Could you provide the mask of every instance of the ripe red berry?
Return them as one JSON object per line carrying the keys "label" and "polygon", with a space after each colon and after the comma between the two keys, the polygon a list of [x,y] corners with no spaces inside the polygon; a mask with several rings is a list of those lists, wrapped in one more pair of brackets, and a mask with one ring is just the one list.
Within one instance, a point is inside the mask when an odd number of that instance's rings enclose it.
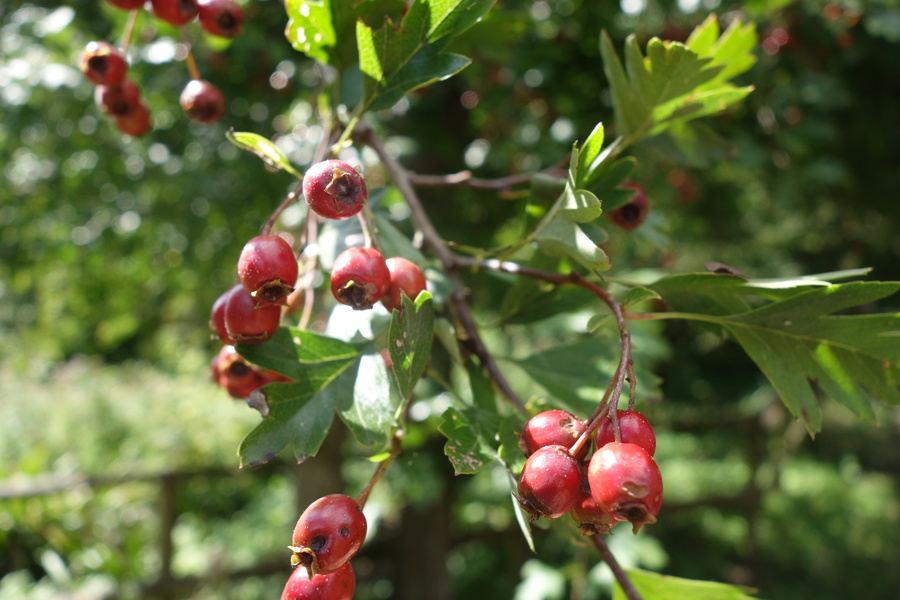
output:
{"label": "ripe red berry", "polygon": [[96,105],[106,113],[114,117],[124,117],[135,111],[142,100],[140,90],[134,82],[126,77],[118,85],[112,86],[101,84],[96,86],[94,95]]}
{"label": "ripe red berry", "polygon": [[234,37],[240,33],[243,21],[243,12],[239,5],[233,0],[198,0],[199,20],[202,28],[210,34],[226,37]]}
{"label": "ripe red berry", "polygon": [[[529,419],[524,428],[520,441],[520,445],[527,457],[543,446],[559,445],[569,449],[587,428],[586,424],[568,411],[557,409],[542,412]],[[577,457],[580,461],[586,457],[590,444],[588,443],[583,446]]]}
{"label": "ripe red berry", "polygon": [[598,449],[591,459],[588,470],[588,481],[592,496],[598,505],[611,516],[621,521],[631,521],[635,533],[646,523],[654,523],[662,504],[663,494],[662,478],[658,467],[652,457],[639,445],[628,443],[612,442]]}
{"label": "ripe red berry", "polygon": [[364,180],[356,170],[345,162],[338,160],[327,160],[312,165],[304,175],[302,187],[305,198],[311,209],[322,217],[333,219],[344,219],[352,217],[360,212],[367,199],[367,188]]}
{"label": "ripe red berry", "polygon": [[365,539],[367,531],[367,520],[360,507],[354,499],[342,494],[331,494],[316,500],[299,517],[293,532],[291,549],[293,553],[291,560],[293,565],[305,567],[311,575],[332,573],[343,567],[358,551]]}
{"label": "ripe red berry", "polygon": [[271,338],[276,332],[280,324],[281,312],[280,307],[271,305],[256,307],[256,301],[241,287],[229,294],[224,306],[224,321],[228,337],[237,343],[250,344],[260,344]]}
{"label": "ripe red berry", "polygon": [[232,345],[236,342],[229,337],[225,323],[225,309],[226,303],[230,295],[236,290],[244,288],[241,284],[236,284],[221,294],[214,302],[211,309],[210,324],[210,328],[225,345]]}
{"label": "ripe red berry", "polygon": [[213,381],[228,392],[233,398],[245,398],[265,383],[261,374],[242,358],[236,351],[233,346],[228,345],[223,347],[212,361],[211,366],[211,372]]}
{"label": "ripe red berry", "polygon": [[91,83],[112,86],[120,84],[124,78],[128,68],[126,56],[120,49],[106,42],[98,41],[88,43],[81,57],[79,65],[81,70]]}
{"label": "ripe red berry", "polygon": [[569,513],[579,526],[583,535],[593,535],[599,533],[609,534],[612,526],[620,522],[608,514],[597,504],[589,490],[583,490],[578,500],[570,510]]}
{"label": "ripe red berry", "polygon": [[383,256],[379,251],[372,248],[362,248],[354,247],[346,250],[337,257],[331,270],[331,290],[336,300],[357,310],[368,309],[385,296],[390,287],[390,272]]}
{"label": "ripe red berry", "polygon": [[109,3],[121,9],[138,9],[143,7],[145,0],[108,0]]}
{"label": "ripe red berry", "polygon": [[283,305],[296,282],[299,270],[297,260],[289,243],[281,237],[274,235],[260,235],[249,240],[243,248],[238,262],[237,271],[239,279],[246,291],[257,300],[259,306],[267,304]]}
{"label": "ripe red berry", "polygon": [[[654,430],[648,421],[640,412],[628,410],[619,410],[617,413],[620,432],[620,441],[640,445],[651,457],[655,454],[656,442]],[[601,423],[596,432],[596,444],[598,448],[615,441],[614,432],[611,420],[606,417]]]}
{"label": "ripe red berry", "polygon": [[414,263],[402,257],[393,257],[385,260],[390,274],[390,286],[388,292],[381,300],[382,304],[390,311],[402,308],[401,294],[404,294],[411,299],[415,299],[421,291],[426,290],[426,279],[420,268]]}
{"label": "ripe red berry", "polygon": [[154,14],[156,17],[176,26],[182,26],[194,20],[198,13],[198,9],[196,0],[151,0]]}
{"label": "ripe red berry", "polygon": [[297,569],[293,571],[281,595],[281,600],[351,600],[355,590],[355,574],[349,562],[333,573],[316,575],[310,578],[304,569]]}
{"label": "ripe red berry", "polygon": [[194,79],[187,83],[180,96],[180,106],[191,119],[201,123],[210,124],[218,121],[225,115],[225,98],[221,91],[208,81]]}
{"label": "ripe red berry", "polygon": [[117,115],[114,120],[116,126],[121,132],[135,137],[139,137],[144,135],[150,131],[152,127],[149,109],[140,101],[129,113],[122,115]]}
{"label": "ripe red berry", "polygon": [[643,223],[649,212],[649,205],[646,193],[643,187],[638,184],[631,182],[627,182],[620,187],[636,190],[631,199],[625,204],[611,210],[606,213],[607,218],[616,225],[627,230],[633,230]]}
{"label": "ripe red berry", "polygon": [[518,483],[518,502],[531,514],[533,520],[542,516],[555,520],[572,508],[579,498],[583,487],[583,470],[577,459],[572,456],[564,446],[550,445],[538,449],[527,459]]}

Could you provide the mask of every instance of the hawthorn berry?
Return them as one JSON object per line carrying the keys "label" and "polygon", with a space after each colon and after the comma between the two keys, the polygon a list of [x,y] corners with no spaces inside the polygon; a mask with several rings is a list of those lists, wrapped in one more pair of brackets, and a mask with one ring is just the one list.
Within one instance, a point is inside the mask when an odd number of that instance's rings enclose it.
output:
{"label": "hawthorn berry", "polygon": [[612,526],[618,523],[618,519],[612,517],[602,508],[597,503],[589,490],[583,489],[579,498],[569,512],[572,517],[578,524],[583,535],[593,535],[599,533],[609,534]]}
{"label": "hawthorn berry", "polygon": [[635,229],[643,223],[649,212],[649,205],[646,192],[643,187],[636,183],[632,182],[627,182],[619,186],[624,188],[633,189],[635,192],[630,200],[624,204],[606,212],[606,216],[611,222],[620,227],[627,230],[631,230]]}
{"label": "hawthorn berry", "polygon": [[99,41],[92,41],[86,46],[79,63],[80,69],[91,82],[98,85],[114,86],[120,84],[125,77],[128,67],[126,56],[120,49],[110,43]]}
{"label": "hawthorn berry", "polygon": [[135,137],[139,137],[144,135],[150,131],[152,127],[149,109],[140,101],[131,111],[123,115],[116,115],[114,119],[115,125],[121,132]]}
{"label": "hawthorn berry", "polygon": [[292,565],[305,567],[310,576],[333,573],[343,567],[358,551],[365,539],[367,531],[367,520],[360,507],[354,499],[342,494],[332,494],[323,497],[310,504],[299,518],[294,529],[290,548],[293,552],[291,560]]}
{"label": "hawthorn berry", "polygon": [[297,569],[293,571],[281,595],[281,600],[351,600],[355,590],[355,574],[349,562],[333,573],[316,575],[310,578],[303,569]]}
{"label": "hawthorn berry", "polygon": [[202,28],[210,34],[225,37],[234,37],[240,33],[243,21],[243,12],[239,5],[233,0],[198,0],[199,20]]}
{"label": "hawthorn berry", "polygon": [[289,243],[278,235],[260,235],[249,240],[242,249],[237,266],[238,277],[245,290],[257,301],[257,305],[283,305],[296,282],[299,270],[297,260]]}
{"label": "hawthorn berry", "polygon": [[414,263],[402,257],[387,258],[386,262],[390,275],[390,286],[386,295],[380,300],[388,311],[402,308],[402,302],[401,293],[414,300],[422,290],[426,290],[426,279],[420,268]]}
{"label": "hawthorn berry", "polygon": [[[620,433],[620,441],[640,445],[651,457],[655,454],[656,442],[654,430],[644,415],[637,411],[625,410],[618,410],[617,414]],[[615,440],[612,421],[605,417],[598,428],[595,436],[597,449]]]}
{"label": "hawthorn berry", "polygon": [[205,80],[195,79],[188,82],[180,96],[180,105],[190,119],[201,123],[210,124],[218,121],[225,115],[225,98],[221,91],[211,83]]}
{"label": "hawthorn berry", "polygon": [[[528,457],[541,447],[551,445],[559,445],[569,449],[587,428],[586,424],[571,413],[560,409],[555,409],[542,412],[532,417],[525,425],[520,441],[520,446]],[[585,458],[589,449],[589,444],[585,444],[576,457],[580,460]]]}
{"label": "hawthorn berry", "polygon": [[118,84],[113,86],[102,84],[96,86],[94,95],[96,105],[102,110],[115,118],[128,116],[133,113],[142,102],[140,90],[134,82],[126,77]]}
{"label": "hawthorn berry", "polygon": [[209,323],[211,331],[215,333],[222,342],[227,345],[232,345],[236,342],[229,337],[225,323],[225,305],[230,295],[236,290],[243,289],[242,284],[236,284],[221,294],[214,302],[211,309],[211,314]]}
{"label": "hawthorn berry", "polygon": [[331,271],[331,290],[336,300],[357,310],[368,309],[385,296],[390,288],[391,276],[383,255],[377,249],[353,247],[344,251],[336,258]]}
{"label": "hawthorn berry", "polygon": [[531,513],[533,521],[542,516],[552,519],[560,517],[573,507],[581,495],[583,484],[583,470],[578,460],[571,455],[566,447],[558,445],[551,445],[539,448],[529,456],[524,466],[518,482],[518,500],[524,509]]}
{"label": "hawthorn berry", "polygon": [[198,8],[196,0],[151,0],[154,14],[156,17],[178,27],[185,25],[193,20],[198,14]]}
{"label": "hawthorn berry", "polygon": [[252,392],[264,384],[262,375],[241,357],[231,345],[225,345],[211,362],[211,373],[213,381],[228,392],[233,398],[246,398]]}
{"label": "hawthorn berry", "polygon": [[588,482],[592,496],[598,505],[611,516],[619,521],[631,521],[635,534],[646,523],[654,523],[662,504],[663,494],[662,478],[658,467],[654,460],[642,447],[632,443],[611,442],[596,450],[590,461],[588,469]]}
{"label": "hawthorn berry", "polygon": [[364,179],[351,165],[339,160],[333,159],[320,162],[311,166],[304,175],[302,186],[304,196],[311,209],[320,216],[331,219],[346,219],[358,214],[367,200],[367,189]]}
{"label": "hawthorn berry", "polygon": [[281,317],[281,308],[275,305],[257,306],[256,300],[241,287],[232,291],[225,302],[224,311],[224,321],[228,337],[236,343],[251,344],[258,345],[270,339],[276,332],[279,326]]}

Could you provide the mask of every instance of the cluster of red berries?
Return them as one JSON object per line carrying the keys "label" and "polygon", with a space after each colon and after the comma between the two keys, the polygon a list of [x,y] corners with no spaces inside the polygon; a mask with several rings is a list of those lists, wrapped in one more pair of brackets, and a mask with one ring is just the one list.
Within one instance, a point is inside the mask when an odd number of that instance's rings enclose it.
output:
{"label": "cluster of red berries", "polygon": [[[379,300],[389,311],[402,308],[401,293],[414,300],[426,287],[426,280],[420,268],[414,263],[402,257],[385,258],[381,252],[374,248],[353,247],[342,252],[336,259],[332,267],[330,285],[332,293],[336,300],[357,310],[371,309]],[[367,188],[364,180],[352,166],[340,160],[326,160],[313,165],[304,176],[303,192],[310,209],[320,216],[331,219],[346,219],[356,215],[361,211],[367,199]]]}
{"label": "cluster of red berries", "polygon": [[[151,130],[150,112],[143,100],[138,85],[127,76],[128,62],[124,50],[107,42],[93,41],[87,45],[81,57],[79,66],[89,80],[96,85],[95,100],[98,107],[112,118],[117,128],[124,133],[138,138]],[[181,28],[197,19],[204,30],[211,34],[224,37],[234,37],[240,32],[243,21],[243,12],[234,0],[151,0],[153,16]],[[206,80],[194,78],[186,85],[180,96],[180,104],[190,118],[201,123],[215,123],[225,115],[225,98],[218,88]],[[139,10],[145,5],[145,0],[107,0],[120,9]]]}
{"label": "cluster of red berries", "polygon": [[631,522],[635,533],[645,524],[655,522],[662,504],[663,490],[661,474],[653,458],[657,446],[653,429],[642,413],[631,410],[618,410],[619,441],[615,439],[613,422],[605,417],[594,435],[597,450],[588,458],[591,443],[584,444],[574,455],[569,451],[587,430],[589,425],[565,410],[549,410],[532,417],[526,425],[520,439],[520,445],[528,457],[518,482],[518,501],[536,519],[541,516],[556,519],[567,513],[574,518],[585,535],[610,532],[611,527],[622,521]]}
{"label": "cluster of red berries", "polygon": [[367,520],[358,503],[348,496],[341,494],[330,494],[312,503],[300,516],[293,531],[292,542],[289,547],[292,552],[291,563],[294,569],[282,593],[281,600],[351,600],[355,589],[355,575],[350,562],[364,542],[367,531]]}

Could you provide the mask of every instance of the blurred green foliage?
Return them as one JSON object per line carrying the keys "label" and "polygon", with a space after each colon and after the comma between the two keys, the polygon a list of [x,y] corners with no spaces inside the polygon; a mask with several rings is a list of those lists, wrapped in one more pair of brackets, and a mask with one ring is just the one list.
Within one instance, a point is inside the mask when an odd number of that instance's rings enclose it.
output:
{"label": "blurred green foliage", "polygon": [[[178,32],[140,20],[132,69],[154,114],[155,131],[142,140],[124,140],[93,104],[91,87],[74,66],[83,46],[92,39],[117,39],[126,17],[104,3],[82,0],[64,4],[41,0],[0,6],[0,474],[5,486],[43,475],[124,477],[170,470],[235,469],[237,442],[259,417],[206,382],[209,306],[232,281],[238,251],[296,182],[225,142],[227,127],[272,137],[302,171],[322,133],[315,124],[313,91],[329,77],[283,41],[284,8],[275,1],[248,0],[246,32],[229,44],[196,35],[199,69],[229,97],[228,117],[218,126],[197,126],[182,117],[176,98],[189,76],[177,60]],[[877,279],[898,279],[899,170],[900,12],[892,2],[758,0],[718,9],[724,16],[743,11],[757,22],[762,41],[758,65],[740,81],[757,89],[740,108],[712,121],[706,152],[684,155],[661,143],[642,146],[634,178],[648,189],[654,212],[633,235],[612,230],[604,247],[613,259],[613,276],[639,278],[639,269],[696,271],[707,261],[727,263],[754,277],[781,276],[871,266]],[[682,576],[747,584],[769,599],[892,598],[900,584],[900,416],[883,409],[879,428],[858,422],[840,407],[828,406],[824,431],[814,441],[791,422],[746,355],[712,334],[675,322],[635,343],[659,380],[659,392],[646,376],[642,396],[660,437],[658,460],[666,479],[667,503],[659,522],[636,537],[617,531],[610,544],[624,563]],[[609,94],[599,61],[598,34],[605,27],[618,45],[628,33],[681,40],[718,2],[507,0],[453,48],[475,60],[466,71],[373,116],[410,168],[423,174],[471,169],[484,178],[553,166],[601,120],[612,122]],[[610,588],[611,575],[565,525],[536,531],[539,556],[530,554],[514,522],[504,471],[494,466],[470,478],[453,477],[436,431],[442,409],[439,389],[431,389],[401,458],[371,497],[373,535],[358,560],[359,598],[565,598],[580,588],[590,599]],[[159,575],[159,480],[152,478],[0,502],[0,598],[47,598],[78,589],[88,598],[135,597]],[[191,478],[178,488],[173,575],[196,577],[278,559],[306,486],[342,485],[357,491],[370,476],[371,463],[330,455],[300,468],[300,490],[285,463],[224,478]],[[420,192],[445,239],[498,247],[519,238],[526,221],[525,199],[465,188]],[[537,329],[488,330],[485,336],[500,355],[516,360],[552,344],[577,312],[544,321]],[[206,583],[183,597],[255,598],[276,596],[286,574]],[[481,274],[470,279],[473,303],[484,323],[494,322],[509,280]],[[546,394],[505,360],[522,395],[539,399]],[[279,224],[290,231],[303,215],[289,209]],[[382,206],[399,220],[403,208],[388,194]],[[343,431],[329,437],[339,450]]]}

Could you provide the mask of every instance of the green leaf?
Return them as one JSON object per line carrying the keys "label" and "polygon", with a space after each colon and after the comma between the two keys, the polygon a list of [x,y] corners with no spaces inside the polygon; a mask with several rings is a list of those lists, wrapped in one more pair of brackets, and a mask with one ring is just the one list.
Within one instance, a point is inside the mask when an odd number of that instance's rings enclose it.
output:
{"label": "green leaf", "polygon": [[634,190],[618,187],[629,178],[637,163],[636,158],[628,156],[602,163],[587,174],[581,184],[582,187],[589,190],[601,200],[603,209],[609,211],[628,202],[634,194]]}
{"label": "green leaf", "polygon": [[426,258],[419,249],[414,246],[412,242],[387,219],[376,213],[375,222],[378,233],[378,238],[382,248],[383,255],[387,257],[393,257],[398,256],[403,257],[419,265],[420,267],[426,263]]}
{"label": "green leaf", "polygon": [[[644,600],[750,600],[754,597],[747,595],[755,591],[747,588],[715,582],[692,580],[663,575],[635,569],[628,569],[627,573],[632,583]],[[626,595],[617,582],[613,591],[613,600],[628,600]]]}
{"label": "green leaf", "polygon": [[[577,171],[581,177],[588,173],[594,165],[594,163],[601,154],[604,140],[604,127],[602,122],[597,124],[580,149],[578,156],[578,160]],[[582,178],[578,178],[578,185],[583,186]]]}
{"label": "green leaf", "polygon": [[[712,314],[662,313],[661,318],[685,318],[718,325],[730,333],[767,377],[792,414],[803,421],[812,436],[821,429],[822,419],[812,382],[816,382],[823,393],[864,419],[874,420],[871,398],[892,406],[900,405],[900,313],[851,315],[837,315],[833,313],[874,302],[900,291],[900,282],[857,282],[808,288],[804,281],[804,290],[783,299],[734,314],[721,314],[720,309],[743,295],[758,294],[754,284],[732,277],[723,279],[727,285],[705,287],[706,297],[716,312]],[[665,287],[651,287],[669,301]]]}
{"label": "green leaf", "polygon": [[565,219],[558,218],[553,220],[537,234],[536,241],[542,251],[553,256],[571,258],[591,270],[608,270],[610,266],[608,256],[581,230],[577,224]]}
{"label": "green leaf", "polygon": [[390,327],[389,340],[389,353],[393,363],[392,367],[402,397],[407,400],[412,396],[413,388],[423,373],[430,359],[434,330],[434,312],[431,294],[423,290],[414,301],[401,294],[403,310],[394,310]]}
{"label": "green leaf", "polygon": [[280,373],[305,384],[314,392],[320,389],[348,367],[360,355],[356,347],[343,341],[295,328],[281,327],[268,342],[258,345],[236,345],[238,352],[251,363]]}
{"label": "green leaf", "polygon": [[352,401],[349,407],[340,410],[339,415],[357,441],[371,451],[381,451],[389,444],[395,423],[394,419],[395,407],[391,401],[390,382],[384,361],[380,354],[368,354],[360,357],[352,393]]}
{"label": "green leaf", "polygon": [[359,19],[356,25],[356,35],[360,66],[363,75],[364,107],[371,105],[382,107],[389,106],[409,91],[453,75],[467,65],[469,60],[463,57],[443,54],[444,50],[452,40],[478,21],[491,7],[493,0],[415,0],[397,28],[389,18],[377,31]]}
{"label": "green leaf", "polygon": [[250,132],[235,132],[231,130],[226,133],[226,138],[234,145],[243,150],[249,151],[257,155],[269,166],[287,171],[299,179],[304,176],[294,169],[290,162],[280,149],[272,142],[266,138],[257,134]]}
{"label": "green leaf", "polygon": [[286,37],[294,48],[321,63],[335,66],[334,51],[338,39],[335,29],[334,16],[333,11],[349,6],[351,0],[285,0],[285,7],[288,17],[288,21],[285,33]]}
{"label": "green leaf", "polygon": [[577,182],[579,178],[578,166],[580,162],[578,149],[573,147],[565,188],[559,200],[558,215],[572,222],[583,223],[589,222],[600,216],[602,210],[600,202],[594,194],[584,189],[578,189]]}
{"label": "green leaf", "polygon": [[456,474],[475,474],[496,458],[495,437],[500,420],[495,413],[472,408],[458,409],[451,407],[444,412],[439,430],[447,439],[444,450],[454,469]]}

